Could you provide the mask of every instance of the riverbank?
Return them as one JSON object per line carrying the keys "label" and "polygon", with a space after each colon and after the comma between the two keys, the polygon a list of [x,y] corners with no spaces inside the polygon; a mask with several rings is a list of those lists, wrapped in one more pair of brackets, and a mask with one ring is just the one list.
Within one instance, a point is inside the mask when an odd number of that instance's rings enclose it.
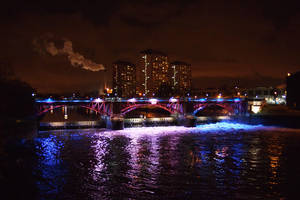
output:
{"label": "riverbank", "polygon": [[240,123],[242,123],[254,125],[260,125],[258,124],[269,126],[274,126],[290,128],[300,128],[300,117],[298,116],[292,116],[284,115],[286,116],[280,115],[250,115],[248,116],[238,116],[231,119],[234,121]]}
{"label": "riverbank", "polygon": [[262,108],[261,112],[260,112],[255,115],[262,116],[288,116],[286,117],[294,116],[296,117],[297,115],[300,119],[300,110],[291,109],[285,105],[266,105]]}
{"label": "riverbank", "polygon": [[31,120],[17,119],[5,119],[1,118],[0,121],[0,138],[1,136],[0,145],[0,155],[4,153],[7,148],[7,146],[14,146],[19,143],[21,143],[27,140],[30,140],[37,136],[37,123],[39,123],[35,120],[29,119]]}
{"label": "riverbank", "polygon": [[297,110],[291,109],[284,105],[267,105],[262,108],[261,112],[260,112],[256,114],[250,114],[247,116],[240,116],[234,117],[234,120],[238,122],[250,124],[255,124],[255,125],[259,124],[272,126],[276,126],[292,128],[300,128],[300,110]]}
{"label": "riverbank", "polygon": [[[37,137],[37,120],[11,119],[6,119],[0,118],[0,177],[1,187],[3,190],[3,196],[9,196],[10,199],[35,199],[37,190],[35,184],[32,179],[32,164],[34,161],[34,156],[35,154],[33,146],[34,144],[34,138]],[[15,192],[17,188],[18,192]]]}
{"label": "riverbank", "polygon": [[235,120],[242,123],[252,124],[255,125],[260,124],[270,126],[275,126],[291,128],[300,128],[300,111],[298,110],[291,109],[284,105],[267,105],[262,108],[262,109],[260,113],[254,114],[249,114],[249,116],[239,116],[234,119]]}

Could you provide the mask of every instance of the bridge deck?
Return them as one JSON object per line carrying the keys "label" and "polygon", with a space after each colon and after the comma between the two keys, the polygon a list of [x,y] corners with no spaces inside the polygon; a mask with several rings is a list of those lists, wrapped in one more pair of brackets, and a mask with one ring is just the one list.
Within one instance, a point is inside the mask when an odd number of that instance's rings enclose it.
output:
{"label": "bridge deck", "polygon": [[53,99],[49,98],[47,99],[36,99],[36,103],[50,103],[48,104],[55,103],[90,103],[111,102],[128,102],[132,103],[139,102],[143,103],[146,102],[179,102],[229,102],[238,102],[243,100],[245,99],[237,98],[196,98],[198,99],[192,98],[174,98],[166,99],[146,98],[133,98],[129,99],[119,98],[108,98],[102,99],[98,98],[92,99],[94,98],[88,99]]}

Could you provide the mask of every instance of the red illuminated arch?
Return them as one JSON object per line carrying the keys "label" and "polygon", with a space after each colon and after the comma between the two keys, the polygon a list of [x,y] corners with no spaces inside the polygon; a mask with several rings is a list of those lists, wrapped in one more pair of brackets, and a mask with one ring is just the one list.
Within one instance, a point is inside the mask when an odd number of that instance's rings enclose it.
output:
{"label": "red illuminated arch", "polygon": [[201,104],[193,113],[195,116],[198,112],[199,111],[207,107],[212,105],[221,107],[231,113],[234,113],[234,109],[231,107],[233,106],[229,106],[224,104],[219,103],[217,104],[211,104],[207,103],[205,104]]}
{"label": "red illuminated arch", "polygon": [[[51,110],[52,110],[66,106],[67,105],[55,105],[57,106],[53,106],[52,108],[50,107],[51,108],[47,108],[41,111],[37,114],[39,116],[45,113],[50,111]],[[103,114],[103,113],[96,109],[89,106],[79,105],[77,106],[79,106],[93,111],[97,113]]]}
{"label": "red illuminated arch", "polygon": [[121,110],[121,114],[123,115],[127,114],[127,113],[132,111],[138,108],[144,108],[142,107],[148,108],[146,107],[156,108],[160,108],[167,111],[171,114],[175,114],[173,113],[175,112],[167,108],[166,107],[159,104],[134,104],[132,105],[131,105]]}

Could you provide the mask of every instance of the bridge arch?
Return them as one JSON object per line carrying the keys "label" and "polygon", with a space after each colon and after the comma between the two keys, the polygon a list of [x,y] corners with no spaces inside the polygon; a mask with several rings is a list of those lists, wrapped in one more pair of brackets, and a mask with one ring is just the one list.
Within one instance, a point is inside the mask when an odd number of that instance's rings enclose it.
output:
{"label": "bridge arch", "polygon": [[199,111],[211,106],[217,106],[222,108],[232,114],[234,113],[234,108],[233,110],[232,106],[230,106],[223,104],[203,104],[200,106],[195,110],[194,109],[193,115],[196,115]]}
{"label": "bridge arch", "polygon": [[[38,112],[37,116],[40,116],[44,114],[45,113],[50,112],[48,111],[53,110],[63,107],[68,105],[55,105],[55,106],[48,108],[45,109],[40,111],[41,112]],[[100,114],[104,114],[102,113],[98,110],[92,107],[83,105],[77,105],[77,106],[88,109]]]}
{"label": "bridge arch", "polygon": [[132,105],[131,105],[121,110],[121,114],[124,115],[125,115],[130,112],[139,108],[159,108],[164,110],[170,113],[170,114],[174,114],[175,112],[168,108],[162,105],[158,104],[134,104]]}

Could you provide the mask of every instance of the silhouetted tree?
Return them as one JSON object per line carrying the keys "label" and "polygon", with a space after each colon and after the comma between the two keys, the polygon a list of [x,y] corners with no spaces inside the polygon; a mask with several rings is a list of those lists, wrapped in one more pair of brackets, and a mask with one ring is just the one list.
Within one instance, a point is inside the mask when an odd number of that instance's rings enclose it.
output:
{"label": "silhouetted tree", "polygon": [[26,83],[19,80],[14,79],[13,75],[13,71],[11,67],[8,62],[0,62],[0,90],[1,94],[0,103],[0,118],[6,119],[9,118],[22,118],[26,117],[31,116],[35,113],[35,103],[32,94],[34,90],[31,86]]}

